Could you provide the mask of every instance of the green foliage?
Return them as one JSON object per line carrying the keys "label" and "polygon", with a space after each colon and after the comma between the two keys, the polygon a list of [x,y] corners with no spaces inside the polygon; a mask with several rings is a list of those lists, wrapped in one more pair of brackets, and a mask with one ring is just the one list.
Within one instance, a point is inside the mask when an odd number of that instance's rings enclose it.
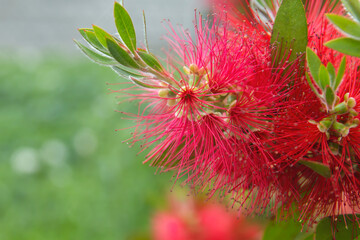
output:
{"label": "green foliage", "polygon": [[156,58],[155,56],[150,53],[149,53],[142,51],[138,51],[139,56],[140,56],[145,63],[150,67],[157,71],[161,72],[163,69],[163,68],[159,62]]}
{"label": "green foliage", "polygon": [[335,90],[339,87],[341,83],[345,72],[346,66],[346,59],[347,58],[343,57],[339,68],[337,74],[335,84],[333,87]]}
{"label": "green foliage", "polygon": [[342,16],[331,14],[327,14],[327,18],[341,31],[349,37],[344,37],[332,40],[326,43],[325,42],[325,46],[335,50],[351,56],[360,57],[360,40],[359,42],[360,36],[360,2],[357,0],[341,0],[346,9],[352,16],[355,20],[348,19]]}
{"label": "green foliage", "polygon": [[343,5],[346,9],[353,17],[354,18],[359,22],[360,22],[360,2],[357,0],[341,0]]}
{"label": "green foliage", "polygon": [[116,2],[115,1],[114,10],[115,23],[121,39],[111,35],[104,30],[97,26],[93,25],[93,29],[85,28],[79,29],[79,32],[92,48],[92,50],[75,40],[74,40],[82,52],[95,62],[104,65],[109,66],[123,78],[128,79],[130,78],[135,84],[146,88],[161,88],[160,84],[152,84],[147,82],[147,80],[152,79],[156,76],[159,83],[164,81],[167,85],[173,83],[163,71],[164,70],[158,59],[151,53],[142,49],[136,49],[136,37],[131,18],[123,6]]}
{"label": "green foliage", "polygon": [[319,72],[321,64],[322,64],[320,58],[309,48],[307,48],[306,51],[306,58],[307,64],[309,68],[311,74],[314,80],[317,84],[318,85],[320,85],[319,76]]}
{"label": "green foliage", "polygon": [[79,42],[75,40],[74,41],[82,52],[93,61],[101,65],[104,65],[109,66],[114,65],[117,63],[112,59],[110,58],[100,54],[88,48]]}
{"label": "green foliage", "polygon": [[322,219],[317,226],[315,236],[316,236],[316,240],[331,240],[336,239],[343,240],[349,240],[356,239],[356,237],[358,237],[360,233],[360,229],[353,215],[341,215],[337,216],[338,221],[334,222],[332,222],[332,217],[327,217]]}
{"label": "green foliage", "polygon": [[[285,221],[277,221],[275,220],[270,222],[267,226],[264,233],[262,240],[294,240],[294,239],[298,240],[302,240],[313,239],[313,233],[311,232],[301,231],[303,228],[302,224],[298,221],[294,219],[289,219]],[[304,229],[306,228],[305,226]]]}
{"label": "green foliage", "polygon": [[120,47],[118,43],[117,43],[113,40],[109,38],[107,38],[106,41],[107,44],[106,44],[108,48],[110,53],[116,61],[118,61],[121,65],[134,68],[139,68],[139,66],[127,52],[121,47]]}
{"label": "green foliage", "polygon": [[325,45],[328,47],[343,53],[351,56],[360,57],[360,41],[352,38],[348,38],[344,37],[345,38],[340,38],[332,40],[326,43]]}
{"label": "green foliage", "polygon": [[319,85],[322,90],[324,91],[326,88],[326,87],[330,85],[330,77],[328,72],[325,66],[323,65],[321,65],[319,71],[319,79],[320,85]]}
{"label": "green foliage", "polygon": [[277,48],[277,50],[273,57],[275,62],[279,62],[282,57],[286,56],[291,49],[290,61],[296,59],[297,57],[305,52],[308,40],[308,34],[307,23],[304,6],[301,0],[283,0],[283,1],[277,13],[275,21],[272,32],[271,41]]}
{"label": "green foliage", "polygon": [[[346,60],[345,56],[342,60],[337,73],[332,63],[328,63],[327,68],[323,65],[319,57],[309,48],[307,48],[306,53],[306,58],[308,67],[311,75],[315,83],[317,88],[321,89],[324,93],[327,87],[330,86],[335,94],[338,88],[341,83],[345,70],[346,64]],[[321,98],[327,102],[326,100],[318,91],[314,86],[307,74],[307,79],[310,86],[317,95]]]}
{"label": "green foliage", "polygon": [[93,30],[96,37],[101,44],[104,48],[108,48],[107,39],[113,40],[114,41],[111,35],[101,28],[95,25],[93,25]]}
{"label": "green foliage", "polygon": [[136,35],[134,27],[131,18],[125,8],[119,4],[120,3],[115,2],[114,7],[114,11],[115,23],[119,34],[122,40],[129,49],[133,52],[135,52],[136,48]]}
{"label": "green foliage", "polygon": [[301,160],[297,163],[299,163],[303,165],[308,167],[313,170],[313,171],[326,178],[330,178],[331,176],[331,171],[329,167],[329,166],[326,165],[318,162],[308,161]]}
{"label": "green foliage", "polygon": [[346,34],[354,38],[359,39],[360,37],[360,23],[354,21],[339,15],[333,14],[328,14],[326,15],[330,22],[332,23],[339,29],[345,33]]}

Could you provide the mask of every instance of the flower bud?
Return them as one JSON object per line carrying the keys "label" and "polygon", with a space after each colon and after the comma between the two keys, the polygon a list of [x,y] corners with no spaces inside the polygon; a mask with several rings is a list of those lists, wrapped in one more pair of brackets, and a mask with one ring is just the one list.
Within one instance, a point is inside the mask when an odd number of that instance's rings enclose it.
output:
{"label": "flower bud", "polygon": [[158,93],[159,97],[164,98],[168,97],[168,93],[169,93],[168,89],[162,89],[158,91]]}
{"label": "flower bud", "polygon": [[170,106],[175,106],[177,103],[176,99],[168,99],[167,102],[167,106],[172,107]]}
{"label": "flower bud", "polygon": [[359,113],[353,109],[352,108],[349,112],[351,116],[355,116],[354,117],[358,115]]}
{"label": "flower bud", "polygon": [[343,124],[338,122],[335,122],[333,125],[334,130],[336,130],[342,137],[346,137],[349,133],[349,128]]}
{"label": "flower bud", "polygon": [[333,108],[334,113],[339,114],[344,114],[348,111],[348,107],[346,103],[344,102],[342,102],[338,104],[334,107],[334,110]]}
{"label": "flower bud", "polygon": [[183,65],[183,70],[185,74],[190,74],[190,69],[188,67],[184,66]]}
{"label": "flower bud", "polygon": [[189,69],[190,69],[190,73],[197,74],[199,70],[198,66],[195,64],[190,64]]}
{"label": "flower bud", "polygon": [[347,102],[348,109],[349,108],[354,108],[356,105],[356,100],[352,97],[350,97]]}

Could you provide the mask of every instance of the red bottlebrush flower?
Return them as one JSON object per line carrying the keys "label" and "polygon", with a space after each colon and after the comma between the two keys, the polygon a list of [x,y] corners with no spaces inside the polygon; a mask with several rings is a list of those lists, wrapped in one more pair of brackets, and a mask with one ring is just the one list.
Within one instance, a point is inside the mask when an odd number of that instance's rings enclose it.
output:
{"label": "red bottlebrush flower", "polygon": [[257,39],[249,38],[240,31],[235,34],[235,30],[225,23],[221,24],[215,18],[215,23],[211,26],[200,18],[197,22],[195,41],[185,34],[177,34],[174,29],[170,28],[171,45],[177,55],[169,58],[169,84],[160,84],[161,90],[143,89],[146,93],[137,95],[147,111],[140,113],[137,117],[138,125],[134,135],[135,141],[145,140],[144,148],[151,148],[146,161],[164,170],[177,170],[177,178],[187,175],[187,182],[200,189],[207,187],[211,189],[210,195],[223,192],[233,192],[236,199],[249,206],[249,210],[262,211],[276,194],[274,190],[274,175],[270,166],[272,156],[264,144],[266,138],[273,131],[272,118],[282,108],[289,93],[285,88],[296,73],[296,65],[289,66],[285,65],[278,68],[272,66],[270,45]]}
{"label": "red bottlebrush flower", "polygon": [[242,216],[235,215],[235,212],[230,212],[221,205],[213,203],[204,203],[191,199],[181,202],[172,198],[171,204],[171,208],[165,212],[159,212],[154,215],[152,223],[153,240],[172,240],[174,239],[189,240],[252,240],[261,239],[262,231],[261,227],[255,224],[247,222]]}
{"label": "red bottlebrush flower", "polygon": [[178,216],[174,215],[170,213],[159,213],[154,217],[153,222],[153,236],[154,240],[187,240],[191,239],[191,234],[187,228],[187,227],[183,220]]}
{"label": "red bottlebrush flower", "polygon": [[[359,59],[349,58],[344,76],[339,87],[332,86],[335,96],[334,102],[326,98],[325,87],[331,86],[318,87],[314,90],[311,89],[305,77],[297,82],[289,102],[290,106],[294,107],[282,109],[275,120],[275,129],[271,145],[279,156],[273,163],[277,171],[282,173],[279,177],[279,187],[286,191],[287,187],[289,197],[285,201],[290,206],[292,202],[296,202],[301,213],[300,218],[312,224],[320,217],[331,216],[336,219],[338,214],[349,213],[349,207],[354,215],[358,211],[360,202],[360,191],[358,167],[360,158],[359,151],[359,120],[357,116],[359,108],[356,103],[359,98],[360,86],[356,80],[359,76]],[[321,12],[320,16],[315,15],[310,19],[311,23],[309,29],[309,45],[317,54],[324,65],[330,70],[332,64],[337,69],[341,66],[341,55],[327,48],[323,44],[338,34],[323,16],[324,10],[320,4],[312,3],[315,12]],[[281,187],[282,183],[286,187]]]}

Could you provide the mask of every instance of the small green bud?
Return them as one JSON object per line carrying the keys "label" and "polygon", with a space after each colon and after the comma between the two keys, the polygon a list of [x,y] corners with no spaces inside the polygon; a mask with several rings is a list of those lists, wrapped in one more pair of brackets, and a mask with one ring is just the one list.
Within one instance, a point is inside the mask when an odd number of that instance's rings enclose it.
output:
{"label": "small green bud", "polygon": [[355,117],[355,115],[356,117],[359,113],[353,109],[350,109],[349,111],[350,115]]}
{"label": "small green bud", "polygon": [[158,93],[159,97],[164,98],[168,97],[169,90],[167,89],[162,89],[158,91]]}
{"label": "small green bud", "polygon": [[348,136],[349,132],[350,132],[349,128],[344,128],[344,129],[340,131],[341,136],[344,137]]}
{"label": "small green bud", "polygon": [[349,107],[350,109],[355,107],[356,105],[356,100],[352,97],[350,97],[347,102],[348,109]]}
{"label": "small green bud", "polygon": [[349,93],[346,93],[344,96],[344,101],[347,102],[349,98]]}
{"label": "small green bud", "polygon": [[338,122],[335,122],[333,125],[334,130],[336,130],[342,137],[346,137],[349,133],[349,128],[343,124]]}
{"label": "small green bud", "polygon": [[168,99],[167,102],[167,106],[172,107],[170,106],[175,106],[177,103],[176,99]]}
{"label": "small green bud", "polygon": [[319,131],[323,133],[327,132],[328,128],[327,128],[323,125],[319,123],[318,125],[317,123],[317,127]]}
{"label": "small green bud", "polygon": [[323,120],[318,123],[324,127],[324,128],[329,129],[331,127],[332,121],[328,119],[325,119]]}
{"label": "small green bud", "polygon": [[353,119],[352,123],[350,124],[349,128],[353,128],[358,127],[358,126],[360,122],[360,120],[356,118],[357,119]]}
{"label": "small green bud", "polygon": [[201,67],[198,71],[199,75],[203,76],[206,72],[205,68],[203,67]]}
{"label": "small green bud", "polygon": [[188,67],[184,66],[183,65],[183,70],[185,74],[190,74],[190,69]]}
{"label": "small green bud", "polygon": [[195,64],[190,64],[189,69],[190,69],[190,73],[197,74],[199,71],[199,69],[197,65]]}
{"label": "small green bud", "polygon": [[344,102],[342,102],[338,104],[334,107],[333,112],[339,114],[344,114],[348,111],[348,107],[346,103]]}

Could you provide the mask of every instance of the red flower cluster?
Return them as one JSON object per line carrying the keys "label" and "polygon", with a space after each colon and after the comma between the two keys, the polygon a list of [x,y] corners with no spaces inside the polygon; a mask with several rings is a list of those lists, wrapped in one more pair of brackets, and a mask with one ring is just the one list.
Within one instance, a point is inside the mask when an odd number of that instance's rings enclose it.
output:
{"label": "red flower cluster", "polygon": [[[291,94],[286,101],[287,105],[279,110],[276,115],[270,116],[274,128],[267,141],[268,146],[272,146],[268,150],[272,156],[270,167],[276,175],[277,181],[276,191],[280,192],[282,204],[290,208],[295,201],[301,214],[300,218],[311,223],[315,221],[322,216],[332,216],[335,220],[337,215],[345,213],[355,213],[359,211],[360,198],[359,165],[360,154],[359,147],[359,119],[357,118],[360,86],[359,80],[359,60],[348,56],[345,72],[340,85],[336,92],[336,98],[330,107],[324,101],[325,92],[318,89],[312,90],[304,75],[298,78],[292,89]],[[342,55],[324,46],[324,43],[339,35],[332,25],[327,20],[324,14],[328,12],[341,14],[340,6],[335,7],[328,1],[307,0],[305,5],[308,24],[309,47],[319,56],[321,63],[328,68],[340,69]],[[234,1],[217,1],[216,5],[219,12],[223,9],[232,9],[232,25],[237,26],[243,22],[244,15],[237,11],[236,5],[246,5],[246,1]],[[271,26],[272,21],[268,21],[266,26]],[[268,16],[272,16],[272,12],[267,12]],[[273,9],[276,9],[277,4],[273,4]]]}
{"label": "red flower cluster", "polygon": [[152,220],[152,234],[154,240],[241,240],[260,240],[262,235],[262,231],[261,227],[245,220],[242,216],[238,217],[235,213],[230,212],[221,205],[213,203],[201,203],[201,202],[189,199],[185,203],[171,198],[171,205],[169,210],[156,213]]}
{"label": "red flower cluster", "polygon": [[[360,158],[360,133],[358,113],[360,109],[359,59],[347,57],[347,64],[342,55],[324,46],[325,42],[339,35],[332,25],[327,21],[324,14],[328,12],[341,14],[342,8],[333,1],[305,0],[305,9],[308,26],[308,47],[306,55],[307,63],[304,67],[305,53],[294,58],[291,49],[278,51],[279,44],[271,44],[271,34],[280,1],[214,0],[215,12],[211,21],[206,21],[197,13],[195,23],[195,37],[183,30],[177,31],[170,25],[167,38],[173,51],[168,54],[167,68],[161,66],[151,54],[134,46],[134,37],[129,38],[129,30],[124,34],[122,21],[119,32],[124,41],[112,36],[108,36],[99,28],[83,30],[83,34],[102,54],[97,60],[109,65],[122,74],[128,74],[135,83],[141,86],[139,94],[130,94],[140,101],[139,114],[135,116],[137,124],[133,137],[134,141],[144,141],[143,147],[150,150],[145,161],[165,171],[174,170],[177,179],[185,176],[186,182],[199,190],[209,189],[209,196],[217,194],[221,196],[232,194],[234,199],[251,212],[262,213],[269,208],[275,212],[280,205],[286,210],[296,205],[300,213],[300,219],[311,224],[320,216],[334,216],[346,212],[355,214],[360,204],[359,162]],[[116,3],[116,14],[123,14],[127,11]],[[88,55],[90,50],[79,45]],[[115,65],[109,55],[116,59]],[[95,34],[99,40],[93,41]]]}

